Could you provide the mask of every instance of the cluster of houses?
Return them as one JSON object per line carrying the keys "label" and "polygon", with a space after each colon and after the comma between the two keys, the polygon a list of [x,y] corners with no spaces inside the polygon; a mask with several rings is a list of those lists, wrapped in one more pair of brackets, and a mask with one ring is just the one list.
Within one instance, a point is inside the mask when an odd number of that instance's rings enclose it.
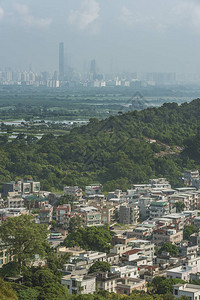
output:
{"label": "cluster of houses", "polygon": [[[70,294],[89,294],[99,290],[104,290],[121,294],[130,295],[133,290],[146,290],[146,284],[156,276],[165,276],[169,278],[180,278],[188,283],[175,285],[173,293],[175,297],[188,296],[192,299],[199,299],[200,293],[200,286],[188,284],[189,280],[200,279],[200,233],[192,234],[189,241],[183,240],[183,230],[185,225],[193,225],[200,229],[200,204],[199,171],[185,171],[183,179],[186,187],[172,189],[170,183],[164,178],[150,179],[148,184],[133,184],[131,189],[124,192],[117,190],[110,192],[105,196],[102,192],[102,186],[98,184],[86,186],[84,191],[77,186],[64,186],[64,197],[69,200],[67,204],[59,204],[62,195],[40,191],[40,183],[32,180],[12,182],[5,184],[0,205],[0,221],[9,216],[14,216],[30,212],[30,207],[38,210],[36,222],[46,224],[51,228],[52,220],[56,220],[56,230],[65,236],[71,219],[76,216],[81,217],[83,226],[96,226],[109,225],[115,233],[112,239],[110,253],[86,251],[77,247],[67,248],[59,245],[56,249],[58,257],[70,252],[70,261],[59,270],[63,273],[61,284],[67,287]],[[89,269],[97,261],[108,262],[111,266],[109,271],[103,272],[90,273]],[[172,256],[169,252],[164,252],[157,251],[165,241],[177,245],[178,253]],[[3,245],[0,249],[0,267],[8,261],[8,254]]]}

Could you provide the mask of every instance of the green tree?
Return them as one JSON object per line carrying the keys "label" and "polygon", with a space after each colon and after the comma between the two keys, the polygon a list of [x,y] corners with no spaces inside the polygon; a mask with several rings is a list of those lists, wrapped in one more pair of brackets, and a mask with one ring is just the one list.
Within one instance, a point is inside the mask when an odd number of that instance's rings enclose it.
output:
{"label": "green tree", "polygon": [[13,261],[11,262],[10,262],[2,266],[2,268],[0,268],[0,275],[3,279],[4,278],[8,276],[14,276],[18,275],[20,271],[19,266],[19,264],[17,262]]}
{"label": "green tree", "polygon": [[183,237],[185,240],[189,240],[191,235],[194,233],[198,232],[199,231],[198,228],[194,227],[196,226],[190,225],[186,225],[184,228],[183,233]]}
{"label": "green tree", "polygon": [[158,254],[161,254],[163,252],[168,252],[171,254],[169,255],[176,256],[178,253],[178,249],[176,245],[169,242],[165,242],[161,247],[158,252]]}
{"label": "green tree", "polygon": [[46,226],[41,225],[33,222],[33,217],[26,215],[22,215],[18,217],[8,218],[0,227],[0,238],[8,247],[10,255],[14,255],[15,260],[19,263],[20,270],[25,263],[26,259],[30,259],[34,254],[45,255],[45,245],[47,237],[47,231]]}
{"label": "green tree", "polygon": [[70,233],[64,241],[64,245],[68,247],[78,246],[86,250],[101,251],[109,253],[110,249],[110,247],[109,243],[111,242],[112,238],[110,230],[106,227],[97,227],[91,226],[93,227],[82,228],[78,228],[78,229],[74,234]]}
{"label": "green tree", "polygon": [[68,231],[68,233],[72,233],[71,234],[75,233],[78,229],[78,228],[82,227],[83,223],[83,221],[81,217],[79,216],[75,216],[71,218],[69,222]]}
{"label": "green tree", "polygon": [[37,289],[31,288],[26,288],[28,289],[20,290],[19,289],[18,294],[19,300],[38,300],[38,297],[40,293]]}
{"label": "green tree", "polygon": [[60,277],[59,277],[54,274],[48,269],[38,269],[35,273],[33,269],[32,280],[32,286],[38,290],[39,294],[38,299],[44,300],[55,299],[53,300],[59,299],[64,300],[68,299],[68,295],[67,290],[60,283]]}
{"label": "green tree", "polygon": [[182,202],[178,202],[176,203],[175,204],[177,214],[178,213],[182,212],[184,210],[185,206],[186,205]]}
{"label": "green tree", "polygon": [[16,294],[9,283],[5,282],[4,282],[2,278],[0,278],[0,299],[3,300],[17,300],[18,298]]}
{"label": "green tree", "polygon": [[153,278],[152,283],[148,284],[148,285],[150,288],[152,293],[159,294],[165,294],[172,293],[173,291],[173,285],[180,283],[184,283],[186,282],[182,280],[177,278],[172,279],[168,279],[163,276],[157,276]]}
{"label": "green tree", "polygon": [[104,272],[109,271],[110,271],[110,269],[111,265],[109,263],[101,261],[99,261],[95,262],[89,269],[89,272],[87,273],[92,273],[100,271]]}
{"label": "green tree", "polygon": [[65,265],[69,259],[71,255],[70,253],[66,253],[66,254],[60,257],[57,256],[56,253],[50,252],[47,257],[47,264],[48,268],[52,271],[51,272],[57,275],[59,275],[58,269],[61,269],[64,263]]}

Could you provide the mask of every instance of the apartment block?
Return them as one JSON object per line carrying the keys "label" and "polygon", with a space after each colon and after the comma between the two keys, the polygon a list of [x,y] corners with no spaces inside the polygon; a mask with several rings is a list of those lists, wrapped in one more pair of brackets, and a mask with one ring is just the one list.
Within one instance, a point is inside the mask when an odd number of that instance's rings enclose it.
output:
{"label": "apartment block", "polygon": [[178,231],[172,227],[168,226],[167,227],[163,227],[155,230],[153,231],[152,242],[156,244],[161,244],[167,242],[176,243],[180,243],[183,239],[183,230]]}
{"label": "apartment block", "polygon": [[80,199],[82,198],[83,194],[83,193],[82,189],[77,186],[67,186],[65,187],[64,188],[64,194],[67,195],[76,197]]}
{"label": "apartment block", "polygon": [[49,205],[44,205],[40,210],[40,215],[39,213],[40,218],[40,222],[41,224],[45,224],[49,225],[51,223],[53,214],[53,206]]}
{"label": "apartment block", "polygon": [[199,171],[197,170],[188,170],[184,171],[184,184],[188,186],[191,186],[192,184],[192,180],[199,179]]}
{"label": "apartment block", "polygon": [[21,180],[16,181],[12,181],[3,185],[3,196],[6,197],[7,197],[8,193],[11,192],[15,192],[19,194],[23,194],[38,193],[40,190],[40,182],[36,182],[30,179],[30,180],[25,181]]}
{"label": "apartment block", "polygon": [[66,287],[71,295],[86,294],[93,294],[96,290],[96,277],[92,276],[84,275],[67,275],[61,278],[61,284]]}
{"label": "apartment block", "polygon": [[16,192],[8,192],[7,201],[7,207],[10,208],[20,208],[24,207],[24,199]]}
{"label": "apartment block", "polygon": [[56,208],[56,220],[59,224],[64,225],[66,222],[66,214],[71,212],[71,205],[69,204],[63,204],[65,205],[61,205]]}
{"label": "apartment block", "polygon": [[165,215],[169,214],[169,203],[167,201],[159,200],[160,201],[155,201],[150,203],[150,218],[159,218]]}
{"label": "apartment block", "polygon": [[121,205],[119,211],[119,215],[120,223],[123,224],[137,224],[138,218],[139,218],[139,214],[138,203],[130,203],[132,204],[127,204]]}

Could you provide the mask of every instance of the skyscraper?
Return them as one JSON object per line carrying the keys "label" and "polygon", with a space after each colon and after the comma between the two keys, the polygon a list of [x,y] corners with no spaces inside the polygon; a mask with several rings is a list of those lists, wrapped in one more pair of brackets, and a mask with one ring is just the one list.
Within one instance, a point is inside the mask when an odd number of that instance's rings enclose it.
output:
{"label": "skyscraper", "polygon": [[96,63],[95,59],[93,59],[90,64],[90,73],[95,75],[96,73]]}
{"label": "skyscraper", "polygon": [[62,42],[60,43],[59,44],[59,80],[62,81],[64,80],[64,43]]}

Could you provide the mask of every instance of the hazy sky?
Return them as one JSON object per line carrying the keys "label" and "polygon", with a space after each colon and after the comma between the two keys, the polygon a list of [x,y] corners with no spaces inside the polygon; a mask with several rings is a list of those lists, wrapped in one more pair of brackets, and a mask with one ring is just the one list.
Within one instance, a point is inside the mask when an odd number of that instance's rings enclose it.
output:
{"label": "hazy sky", "polygon": [[58,45],[61,40],[65,43],[65,51],[72,65],[82,71],[91,59],[95,58],[101,72],[110,71],[112,60],[113,70],[124,71],[139,71],[199,72],[200,68],[200,0],[19,0],[0,0],[0,68],[8,66],[27,70],[31,63],[36,70],[47,70],[52,71],[58,69]]}

